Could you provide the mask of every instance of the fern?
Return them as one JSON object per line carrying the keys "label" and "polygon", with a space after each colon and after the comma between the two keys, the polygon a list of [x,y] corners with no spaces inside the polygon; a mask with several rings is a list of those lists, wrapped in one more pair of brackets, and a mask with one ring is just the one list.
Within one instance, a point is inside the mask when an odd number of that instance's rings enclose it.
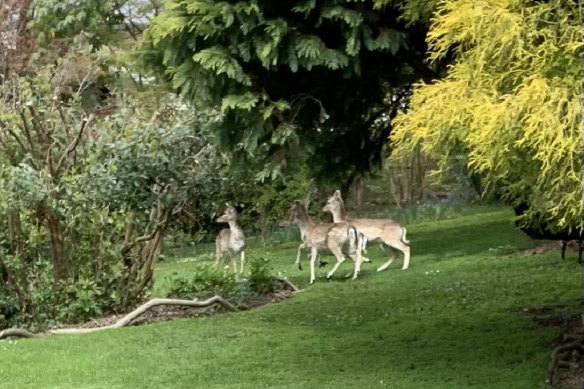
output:
{"label": "fern", "polygon": [[324,7],[321,12],[320,17],[321,20],[326,19],[342,21],[352,28],[356,28],[360,26],[363,22],[363,15],[359,12],[355,10],[348,9],[338,5],[334,6]]}
{"label": "fern", "polygon": [[249,92],[239,95],[229,95],[225,96],[222,100],[221,107],[221,111],[225,112],[232,109],[239,109],[243,110],[248,111],[255,107],[258,101],[258,97]]}

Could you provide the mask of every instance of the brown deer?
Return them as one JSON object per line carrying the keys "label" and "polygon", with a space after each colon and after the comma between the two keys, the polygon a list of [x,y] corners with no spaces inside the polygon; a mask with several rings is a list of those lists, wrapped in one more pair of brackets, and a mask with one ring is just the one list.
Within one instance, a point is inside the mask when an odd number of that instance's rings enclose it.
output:
{"label": "brown deer", "polygon": [[298,200],[293,203],[290,214],[291,222],[295,224],[299,227],[303,241],[303,245],[311,249],[310,266],[310,283],[315,283],[315,264],[318,252],[327,249],[331,251],[336,258],[337,261],[333,268],[327,273],[327,278],[331,278],[338,268],[345,260],[342,249],[346,245],[348,245],[348,254],[355,262],[353,274],[353,279],[357,278],[361,266],[360,239],[361,234],[352,226],[345,222],[335,223],[315,224],[308,214],[305,204]]}
{"label": "brown deer", "polygon": [[[359,250],[363,250],[365,242],[380,242],[401,251],[404,255],[404,261],[402,270],[409,268],[410,252],[409,242],[406,238],[406,229],[395,221],[388,219],[355,219],[349,218],[346,214],[343,200],[341,196],[341,192],[338,189],[328,200],[322,211],[332,213],[334,223],[342,222],[346,222],[354,226],[358,231],[364,235],[365,239],[361,239]],[[377,271],[384,270],[393,262],[394,258],[390,256],[390,260],[378,267]],[[365,257],[362,261],[366,261]]]}
{"label": "brown deer", "polygon": [[245,236],[237,221],[238,214],[235,208],[226,203],[227,207],[223,214],[216,221],[219,223],[228,223],[230,228],[221,230],[216,239],[216,254],[215,267],[217,267],[224,256],[227,256],[226,264],[231,264],[235,273],[237,272],[237,264],[233,257],[240,253],[241,259],[241,264],[240,273],[243,273],[245,258],[245,253],[244,249],[245,245]]}

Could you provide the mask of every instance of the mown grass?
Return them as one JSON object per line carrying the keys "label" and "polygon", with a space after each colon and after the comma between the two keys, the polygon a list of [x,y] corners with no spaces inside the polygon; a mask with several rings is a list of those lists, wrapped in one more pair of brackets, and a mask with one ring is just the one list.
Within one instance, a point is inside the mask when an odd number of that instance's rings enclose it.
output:
{"label": "mown grass", "polygon": [[[317,284],[307,287],[308,273],[295,269],[293,263],[298,242],[286,239],[277,239],[270,245],[253,244],[247,255],[269,257],[275,270],[307,289],[288,300],[249,311],[196,319],[187,319],[84,335],[0,342],[0,388],[365,388],[386,387],[395,389],[444,388],[532,389],[541,387],[552,341],[558,335],[555,329],[537,327],[524,308],[557,306],[565,314],[574,314],[578,308],[581,275],[573,256],[562,262],[558,252],[535,255],[501,255],[530,248],[534,243],[512,227],[510,211],[492,207],[470,215],[462,211],[459,217],[407,225],[413,252],[410,269],[402,272],[399,258],[386,272],[376,273],[373,266],[365,265],[359,281],[347,281],[342,277],[351,266],[347,263],[332,282],[324,281],[327,268],[319,269]],[[192,261],[163,263],[158,269],[154,294],[164,294],[164,279],[175,274],[186,275],[198,262],[211,260],[199,250],[196,257],[181,253]],[[378,264],[388,255],[373,244],[368,255]]]}

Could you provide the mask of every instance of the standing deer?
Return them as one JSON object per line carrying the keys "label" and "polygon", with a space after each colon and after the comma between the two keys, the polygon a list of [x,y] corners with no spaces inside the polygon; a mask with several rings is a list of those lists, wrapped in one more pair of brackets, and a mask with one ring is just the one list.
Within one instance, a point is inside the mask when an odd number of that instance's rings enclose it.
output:
{"label": "standing deer", "polygon": [[[404,255],[404,261],[402,270],[409,268],[410,252],[409,242],[406,238],[406,229],[395,221],[388,219],[355,219],[349,218],[346,214],[343,199],[342,201],[341,193],[338,189],[328,200],[326,205],[324,206],[323,211],[332,213],[334,223],[345,222],[349,223],[359,230],[366,238],[361,240],[359,250],[363,249],[364,245],[367,241],[377,241],[401,251]],[[395,259],[391,257],[387,262],[378,267],[377,271],[385,270]],[[364,257],[362,261],[367,261]]]}
{"label": "standing deer", "polygon": [[[301,242],[298,247],[297,252],[295,263],[298,267],[299,270],[302,270],[301,259],[301,254],[303,250],[308,250],[308,258],[310,261],[311,251],[310,253],[311,248],[307,245],[305,234],[303,230],[300,230],[300,234]],[[279,226],[284,227],[289,227],[293,222],[289,217],[288,220],[283,220],[279,222]],[[317,258],[317,266],[320,267],[324,266],[328,263],[320,260],[320,255]],[[302,202],[305,208],[308,210],[309,200],[308,198]]]}
{"label": "standing deer", "polygon": [[223,214],[215,221],[219,223],[228,223],[230,228],[221,230],[216,239],[216,253],[215,268],[219,265],[221,259],[227,254],[227,264],[231,263],[233,267],[233,271],[237,273],[237,265],[234,256],[240,253],[241,259],[241,264],[240,273],[243,273],[243,269],[245,260],[245,253],[244,249],[245,243],[245,237],[243,232],[237,222],[237,212],[235,208],[226,203],[227,208]]}
{"label": "standing deer", "polygon": [[315,279],[315,263],[319,251],[326,249],[330,250],[336,258],[337,262],[331,270],[327,273],[327,278],[331,278],[338,268],[345,260],[342,250],[347,243],[349,247],[349,255],[355,262],[353,274],[353,279],[357,278],[361,266],[360,239],[361,234],[352,226],[345,222],[337,223],[328,223],[316,225],[311,219],[307,212],[306,207],[301,201],[296,200],[292,207],[290,215],[291,221],[298,226],[303,237],[303,245],[311,248],[310,267],[310,284],[314,283]]}

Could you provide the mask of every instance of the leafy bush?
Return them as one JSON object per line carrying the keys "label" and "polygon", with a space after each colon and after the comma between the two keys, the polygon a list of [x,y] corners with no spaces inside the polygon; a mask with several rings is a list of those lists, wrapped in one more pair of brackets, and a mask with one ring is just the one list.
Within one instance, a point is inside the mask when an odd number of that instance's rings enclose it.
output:
{"label": "leafy bush", "polygon": [[15,274],[17,269],[27,280],[26,286],[21,282],[11,286],[5,285],[0,286],[0,328],[25,325],[32,329],[40,329],[54,326],[60,323],[69,323],[85,321],[116,310],[119,305],[120,296],[116,289],[122,275],[114,268],[104,269],[99,279],[95,279],[89,274],[79,274],[76,280],[70,279],[55,283],[53,277],[53,267],[49,260],[40,259],[24,268],[17,258],[7,256],[4,265],[10,266],[2,270]]}
{"label": "leafy bush", "polygon": [[188,278],[184,277],[176,277],[168,278],[166,283],[167,297],[171,297],[188,299],[201,298],[206,298],[218,295],[225,297],[233,295],[238,288],[238,284],[234,274],[230,272],[226,272],[212,268],[208,266],[200,265]]}
{"label": "leafy bush", "polygon": [[263,257],[257,257],[252,260],[250,264],[250,275],[248,280],[251,291],[258,294],[266,294],[274,291],[276,287],[275,278],[271,274],[272,269],[269,264],[269,260]]}
{"label": "leafy bush", "polygon": [[272,270],[267,259],[260,257],[251,260],[249,278],[240,279],[238,280],[235,274],[228,270],[223,270],[215,269],[207,265],[200,265],[187,277],[178,277],[176,273],[172,276],[166,278],[164,287],[167,291],[166,296],[174,298],[193,299],[197,298],[202,299],[211,297],[215,295],[219,295],[227,299],[237,306],[244,307],[246,300],[254,296],[266,294],[272,292],[276,289],[276,284],[275,279],[271,274]]}
{"label": "leafy bush", "polygon": [[19,314],[20,308],[16,299],[12,294],[8,293],[0,286],[0,328],[4,328],[10,326],[15,316]]}

